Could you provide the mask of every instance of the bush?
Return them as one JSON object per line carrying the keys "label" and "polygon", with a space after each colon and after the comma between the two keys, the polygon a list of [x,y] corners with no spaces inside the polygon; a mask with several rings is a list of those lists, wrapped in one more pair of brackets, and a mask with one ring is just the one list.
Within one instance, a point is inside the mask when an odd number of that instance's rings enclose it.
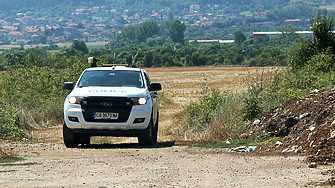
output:
{"label": "bush", "polygon": [[309,70],[310,73],[310,71],[323,72],[329,72],[330,70],[334,70],[335,63],[334,62],[334,56],[333,54],[325,53],[320,53],[322,54],[318,54],[313,57],[308,61],[307,62],[307,66]]}
{"label": "bush", "polygon": [[20,127],[19,117],[17,112],[16,108],[10,106],[5,103],[6,102],[0,101],[0,139],[7,139],[19,137],[23,137],[23,131]]}
{"label": "bush", "polygon": [[203,131],[207,129],[208,124],[211,120],[213,112],[219,109],[220,106],[222,105],[223,97],[217,89],[212,89],[210,90],[204,90],[201,97],[200,96],[199,102],[192,102],[186,107],[185,112],[188,117],[189,117],[188,122],[189,125],[197,131]]}
{"label": "bush", "polygon": [[221,94],[218,89],[209,89],[205,88],[202,95],[200,97],[198,102],[190,102],[185,108],[183,112],[182,117],[179,123],[178,131],[181,136],[187,139],[192,140],[201,140],[224,139],[228,138],[230,136],[235,136],[245,131],[246,125],[243,121],[240,111],[242,104],[241,98],[238,94],[226,93]]}
{"label": "bush", "polygon": [[252,97],[250,98],[245,98],[244,101],[246,104],[246,106],[242,108],[242,113],[244,114],[244,118],[248,120],[251,120],[255,118],[263,113],[263,108],[261,106],[261,102],[258,98]]}
{"label": "bush", "polygon": [[179,135],[184,139],[195,140],[223,140],[231,137],[236,139],[240,134],[245,133],[248,129],[248,120],[255,118],[265,111],[269,110],[277,106],[281,103],[289,99],[286,90],[283,86],[290,86],[284,84],[287,80],[285,79],[287,72],[284,68],[284,70],[273,70],[270,72],[262,72],[256,75],[251,75],[247,83],[247,90],[240,93],[236,93],[226,92],[222,94],[216,89],[211,89],[205,88],[197,102],[191,102],[185,107],[178,124]]}
{"label": "bush", "polygon": [[[27,59],[24,65],[16,65],[0,75],[0,96],[5,102],[7,104],[16,108],[21,120],[20,122],[22,127],[27,129],[45,127],[51,126],[62,121],[63,117],[63,103],[65,98],[69,92],[62,89],[62,84],[67,81],[76,81],[82,72],[88,65],[87,63],[83,63],[82,57],[78,56],[69,58],[65,57],[60,57],[56,55],[52,58],[55,65],[61,65],[67,67],[66,69],[57,69],[51,66],[53,65],[45,66],[40,66],[39,61],[31,60]],[[85,57],[85,62],[87,62],[87,57]]]}

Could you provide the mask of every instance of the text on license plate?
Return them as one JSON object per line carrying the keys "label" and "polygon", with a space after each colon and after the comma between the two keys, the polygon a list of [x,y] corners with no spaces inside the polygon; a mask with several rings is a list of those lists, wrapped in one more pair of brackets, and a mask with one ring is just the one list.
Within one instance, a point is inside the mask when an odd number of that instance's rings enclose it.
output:
{"label": "text on license plate", "polygon": [[117,119],[119,118],[119,114],[118,113],[102,112],[95,112],[94,115],[94,119]]}

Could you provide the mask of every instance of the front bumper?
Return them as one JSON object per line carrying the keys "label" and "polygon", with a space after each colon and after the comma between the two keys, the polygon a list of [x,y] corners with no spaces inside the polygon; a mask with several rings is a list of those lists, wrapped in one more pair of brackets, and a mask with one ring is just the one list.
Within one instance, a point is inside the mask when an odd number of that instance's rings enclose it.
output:
{"label": "front bumper", "polygon": [[[151,109],[149,108],[145,105],[140,105],[138,106],[133,106],[128,119],[126,122],[89,122],[85,121],[82,110],[79,106],[79,108],[70,108],[64,111],[64,119],[67,126],[71,129],[80,129],[84,131],[85,132],[89,132],[89,130],[97,130],[99,133],[99,130],[119,130],[123,131],[132,130],[141,130],[146,129],[150,121]],[[146,119],[143,121],[140,122],[142,123],[135,122],[134,123],[135,119]],[[71,119],[77,119],[77,121],[72,121],[68,118],[71,117]]]}

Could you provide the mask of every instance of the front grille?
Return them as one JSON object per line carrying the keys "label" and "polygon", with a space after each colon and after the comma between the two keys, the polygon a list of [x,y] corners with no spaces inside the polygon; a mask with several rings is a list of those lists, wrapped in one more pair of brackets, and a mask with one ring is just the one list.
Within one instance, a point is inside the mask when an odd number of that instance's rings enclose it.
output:
{"label": "front grille", "polygon": [[[128,119],[133,105],[133,101],[131,99],[124,97],[89,97],[81,101],[81,105],[82,111],[85,121],[90,122],[126,122]],[[94,119],[94,113],[96,113],[97,112],[106,112],[117,113],[119,114],[119,118],[115,120],[105,119]]]}

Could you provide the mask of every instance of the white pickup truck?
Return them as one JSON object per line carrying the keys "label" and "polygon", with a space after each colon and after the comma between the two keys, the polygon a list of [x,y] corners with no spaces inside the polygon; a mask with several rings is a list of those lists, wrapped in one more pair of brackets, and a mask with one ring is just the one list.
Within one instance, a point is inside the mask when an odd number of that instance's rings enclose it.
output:
{"label": "white pickup truck", "polygon": [[157,142],[158,122],[159,115],[158,110],[158,103],[155,91],[161,90],[161,85],[158,83],[152,83],[146,71],[139,68],[133,68],[125,66],[92,67],[85,69],[75,85],[74,82],[64,82],[63,89],[71,90],[71,92],[66,98],[64,104],[64,114],[63,137],[64,143],[66,147],[76,147],[80,144],[90,144],[90,136],[118,136],[137,137],[140,145],[147,146]]}

